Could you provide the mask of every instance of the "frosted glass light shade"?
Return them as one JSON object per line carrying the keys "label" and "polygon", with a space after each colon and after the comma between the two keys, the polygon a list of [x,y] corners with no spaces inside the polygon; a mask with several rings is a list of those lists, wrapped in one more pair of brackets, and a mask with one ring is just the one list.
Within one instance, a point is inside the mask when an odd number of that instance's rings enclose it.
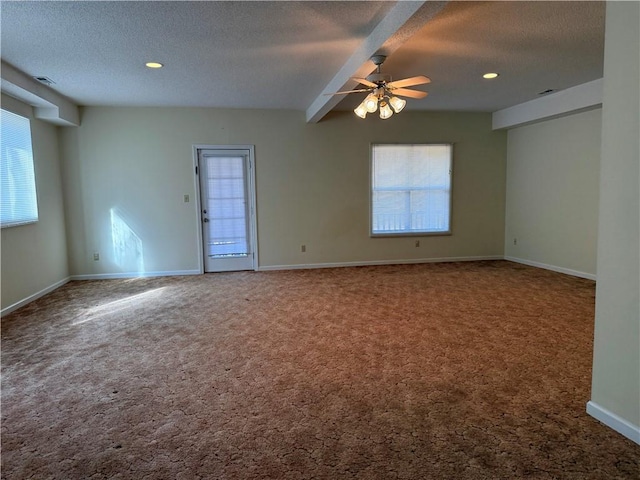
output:
{"label": "frosted glass light shade", "polygon": [[393,115],[393,111],[392,110],[386,102],[381,102],[380,107],[380,118],[385,119],[389,118]]}
{"label": "frosted glass light shade", "polygon": [[364,101],[354,109],[354,113],[361,118],[365,118],[367,113],[367,109]]}
{"label": "frosted glass light shade", "polygon": [[399,98],[394,96],[390,98],[389,103],[395,112],[395,113],[399,113],[406,105],[406,100]]}
{"label": "frosted glass light shade", "polygon": [[365,98],[364,103],[366,109],[368,113],[373,113],[377,110],[378,104],[378,99],[376,95],[372,93]]}

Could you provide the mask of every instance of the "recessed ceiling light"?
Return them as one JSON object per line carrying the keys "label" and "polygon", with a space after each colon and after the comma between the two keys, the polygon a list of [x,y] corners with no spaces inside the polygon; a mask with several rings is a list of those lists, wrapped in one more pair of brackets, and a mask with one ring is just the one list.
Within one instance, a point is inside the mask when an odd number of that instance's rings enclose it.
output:
{"label": "recessed ceiling light", "polygon": [[163,66],[163,64],[156,62],[147,62],[145,65],[146,67],[154,69],[162,68]]}
{"label": "recessed ceiling light", "polygon": [[483,76],[483,78],[488,79],[493,79],[499,76],[499,74],[497,73],[485,73]]}

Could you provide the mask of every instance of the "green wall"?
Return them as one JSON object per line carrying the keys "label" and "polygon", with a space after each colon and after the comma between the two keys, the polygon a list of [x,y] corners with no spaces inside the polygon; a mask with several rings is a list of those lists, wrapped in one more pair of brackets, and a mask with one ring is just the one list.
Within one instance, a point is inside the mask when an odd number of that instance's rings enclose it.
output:
{"label": "green wall", "polygon": [[[181,108],[126,108],[92,107],[83,109],[81,127],[63,129],[61,138],[71,274],[76,275],[106,275],[135,272],[134,265],[117,265],[112,257],[111,211],[117,211],[140,240],[144,251],[144,273],[195,273],[199,267],[197,204],[183,202],[184,194],[196,198],[192,145],[255,145],[259,267],[264,268],[335,264],[410,261],[446,258],[502,257],[504,236],[506,133],[491,131],[491,114],[404,112],[386,121],[374,118],[361,121],[351,113],[333,113],[317,124],[306,124],[302,112],[284,111]],[[454,143],[452,236],[424,237],[419,248],[415,248],[415,238],[369,238],[369,152],[371,143]],[[93,252],[100,252],[101,261],[93,262]],[[300,245],[306,244],[306,253],[301,253]]]}

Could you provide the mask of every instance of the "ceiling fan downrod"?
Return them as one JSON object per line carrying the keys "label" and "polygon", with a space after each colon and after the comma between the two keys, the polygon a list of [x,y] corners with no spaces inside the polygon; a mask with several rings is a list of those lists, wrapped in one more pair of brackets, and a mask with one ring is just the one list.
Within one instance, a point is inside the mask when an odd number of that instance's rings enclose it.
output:
{"label": "ceiling fan downrod", "polygon": [[377,71],[367,76],[367,80],[377,84],[380,87],[386,83],[390,83],[392,80],[391,76],[389,75],[382,74],[381,70],[381,66],[386,59],[386,55],[373,55],[370,59],[377,67]]}

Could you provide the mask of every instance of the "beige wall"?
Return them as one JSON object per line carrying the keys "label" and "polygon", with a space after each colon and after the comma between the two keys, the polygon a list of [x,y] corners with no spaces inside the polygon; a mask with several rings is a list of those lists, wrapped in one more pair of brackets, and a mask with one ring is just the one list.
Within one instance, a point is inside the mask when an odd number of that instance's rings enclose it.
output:
{"label": "beige wall", "polygon": [[[71,274],[78,275],[114,274],[135,270],[135,266],[114,263],[110,213],[115,208],[139,239],[144,251],[144,272],[191,272],[197,270],[199,262],[196,203],[183,204],[184,194],[195,195],[192,150],[193,144],[255,144],[259,261],[261,268],[354,262],[359,263],[454,257],[499,256],[503,255],[506,133],[491,131],[491,114],[405,112],[387,121],[373,118],[362,121],[350,113],[334,113],[318,124],[306,124],[302,112],[231,110],[187,108],[125,108],[91,107],[83,110],[81,127],[62,131]],[[419,248],[414,247],[415,238],[369,238],[369,149],[372,142],[454,142],[453,207],[453,236],[423,237]],[[99,263],[92,260],[94,251],[102,254]],[[306,254],[299,251],[301,243],[307,246]]]}
{"label": "beige wall", "polygon": [[592,391],[591,401],[597,410],[604,409],[621,418],[640,444],[640,205],[640,146],[639,142],[640,78],[638,47],[640,43],[640,2],[608,2],[606,23],[602,133],[602,145],[598,255],[598,280],[596,294],[596,313]]}
{"label": "beige wall", "polygon": [[38,120],[33,117],[32,108],[10,97],[2,95],[2,108],[30,118],[39,215],[39,219],[37,223],[1,229],[1,304],[3,310],[65,281],[68,277],[68,271],[63,200],[61,181],[57,128],[50,124]]}
{"label": "beige wall", "polygon": [[505,256],[522,261],[579,275],[595,278],[597,238],[601,119],[601,108],[513,129],[508,132],[506,213],[505,222]]}

